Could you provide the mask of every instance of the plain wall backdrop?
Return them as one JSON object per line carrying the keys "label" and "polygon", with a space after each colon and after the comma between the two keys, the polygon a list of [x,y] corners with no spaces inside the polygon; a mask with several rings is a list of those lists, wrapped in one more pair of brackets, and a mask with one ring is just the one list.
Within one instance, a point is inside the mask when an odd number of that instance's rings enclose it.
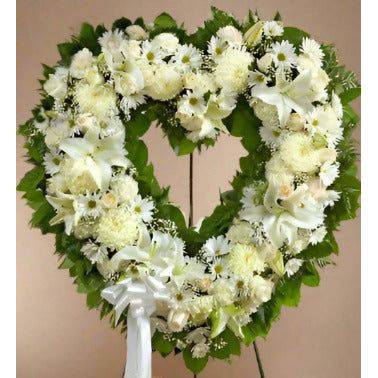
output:
{"label": "plain wall backdrop", "polygon": [[[240,19],[244,18],[249,8],[258,9],[262,18],[271,18],[278,9],[285,24],[297,26],[311,33],[315,39],[335,43],[339,49],[342,62],[360,76],[360,3],[356,0],[303,0],[215,1],[193,0],[187,1],[111,0],[17,0],[17,122],[22,123],[30,117],[30,111],[38,102],[38,79],[41,75],[41,62],[52,65],[58,60],[57,45],[79,30],[81,22],[102,23],[109,27],[114,20],[122,16],[133,19],[142,15],[148,22],[164,11],[170,13],[179,23],[184,22],[188,30],[194,30],[209,16],[211,4],[234,14]],[[58,270],[57,256],[53,255],[54,241],[52,235],[44,236],[37,230],[29,230],[28,223],[31,211],[18,196],[17,205],[17,373],[19,378],[121,377],[125,358],[125,341],[118,331],[111,330],[107,319],[100,321],[98,312],[86,310],[85,296],[77,294],[67,271]],[[354,378],[360,376],[360,219],[343,224],[337,236],[340,246],[340,256],[335,256],[336,266],[323,270],[320,288],[302,288],[302,299],[298,308],[284,308],[280,319],[274,326],[267,340],[257,340],[267,378]],[[222,136],[213,148],[194,155],[194,220],[209,214],[217,204],[219,190],[227,190],[229,181],[238,167],[238,160],[244,153],[238,139]],[[146,138],[150,153],[150,160],[154,162],[157,176],[163,186],[171,185],[171,198],[188,214],[188,157],[176,157],[159,129],[151,128]],[[243,348],[241,358],[234,357],[230,365],[222,361],[211,361],[199,378],[258,377],[258,371],[252,347]],[[153,377],[171,378],[192,376],[186,369],[181,356],[164,358],[154,354],[153,363]],[[17,176],[19,180],[29,168],[23,158],[22,137],[17,138]]]}

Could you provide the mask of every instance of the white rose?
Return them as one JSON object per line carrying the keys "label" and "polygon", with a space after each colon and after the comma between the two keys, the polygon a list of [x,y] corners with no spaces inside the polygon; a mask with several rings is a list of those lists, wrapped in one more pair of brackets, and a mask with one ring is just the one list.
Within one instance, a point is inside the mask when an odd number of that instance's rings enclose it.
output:
{"label": "white rose", "polygon": [[265,72],[263,73],[267,72],[267,71],[271,65],[273,60],[272,54],[268,53],[267,53],[257,61],[257,65],[260,71]]}
{"label": "white rose", "polygon": [[162,65],[158,66],[151,79],[150,84],[146,89],[146,94],[156,100],[166,101],[173,98],[181,91],[183,84],[181,75],[172,67],[168,65]]}
{"label": "white rose", "polygon": [[51,96],[57,99],[61,99],[66,96],[67,90],[67,70],[62,68],[58,68],[54,74],[50,74],[49,77],[43,86],[44,90]]}
{"label": "white rose", "polygon": [[238,46],[242,45],[243,41],[243,37],[241,33],[234,27],[232,26],[226,26],[222,28],[221,28],[217,31],[217,35],[220,39],[222,42],[226,42],[230,44]]}
{"label": "white rose", "polygon": [[92,65],[94,61],[94,59],[92,53],[86,48],[84,48],[84,49],[76,53],[73,58],[71,63],[70,70],[71,75],[75,78],[83,78],[85,74],[85,73]]}
{"label": "white rose", "polygon": [[144,40],[148,38],[148,34],[147,33],[141,26],[137,25],[131,25],[127,27],[126,28],[125,30],[130,39],[139,40]]}
{"label": "white rose", "polygon": [[174,54],[177,50],[179,43],[179,41],[177,37],[171,33],[162,33],[158,35],[152,40],[152,44],[160,48],[168,54],[170,55]]}

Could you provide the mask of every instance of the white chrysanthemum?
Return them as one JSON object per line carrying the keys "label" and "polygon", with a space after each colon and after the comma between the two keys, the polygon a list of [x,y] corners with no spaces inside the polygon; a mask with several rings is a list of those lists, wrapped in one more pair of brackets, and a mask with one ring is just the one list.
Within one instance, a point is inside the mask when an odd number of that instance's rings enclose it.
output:
{"label": "white chrysanthemum", "polygon": [[135,200],[135,199],[138,194],[138,185],[136,181],[130,176],[126,175],[120,175],[114,177],[111,182],[111,188],[114,193],[119,199],[122,202],[126,201],[126,202],[130,203]]}
{"label": "white chrysanthemum", "polygon": [[282,184],[291,185],[294,180],[294,175],[289,168],[281,158],[279,154],[275,154],[266,164],[265,168],[266,172],[266,177],[269,182],[273,182]]}
{"label": "white chrysanthemum", "polygon": [[192,354],[192,357],[196,359],[204,358],[206,356],[210,349],[210,347],[208,344],[204,343],[201,343],[194,345],[191,350]]}
{"label": "white chrysanthemum", "polygon": [[135,109],[140,105],[146,102],[146,99],[144,95],[140,93],[137,93],[126,96],[123,97],[120,103],[120,106],[122,110],[125,114],[129,114],[130,109]]}
{"label": "white chrysanthemum", "polygon": [[88,242],[82,246],[81,251],[92,263],[92,264],[105,262],[105,261],[107,257],[107,251],[105,247],[103,246],[98,245],[92,242]]}
{"label": "white chrysanthemum", "polygon": [[273,129],[277,129],[278,128],[280,124],[277,109],[277,107],[273,105],[268,104],[258,99],[254,99],[252,104],[255,115],[263,122],[263,124]]}
{"label": "white chrysanthemum", "polygon": [[228,266],[231,272],[243,279],[253,278],[252,277],[254,273],[261,273],[265,268],[265,262],[262,257],[254,246],[250,245],[242,244],[236,244],[231,250],[228,256]]}
{"label": "white chrysanthemum", "polygon": [[235,299],[236,291],[235,282],[227,278],[219,278],[214,281],[209,291],[209,293],[213,295],[216,302],[221,306],[225,306],[229,305],[233,303]]}
{"label": "white chrysanthemum", "polygon": [[137,25],[133,24],[135,25],[129,25],[125,30],[126,33],[130,39],[139,40],[143,40],[148,38],[148,34],[147,33],[141,26]]}
{"label": "white chrysanthemum", "polygon": [[247,222],[240,222],[231,226],[228,231],[226,235],[229,240],[234,243],[250,243],[253,235],[253,231],[249,223]]}
{"label": "white chrysanthemum", "polygon": [[167,55],[171,55],[175,54],[179,46],[179,41],[177,37],[174,34],[170,33],[162,33],[160,34],[159,34],[155,37],[154,38],[151,43],[155,45],[160,49]]}
{"label": "white chrysanthemum", "polygon": [[153,214],[155,207],[154,202],[150,199],[144,198],[144,199],[139,195],[138,195],[127,205],[130,210],[135,216],[137,218],[139,218],[145,222],[150,222],[153,218]]}
{"label": "white chrysanthemum", "polygon": [[320,165],[320,161],[319,154],[313,144],[312,138],[302,133],[294,133],[287,136],[282,143],[280,147],[280,156],[285,163],[295,172],[307,172],[305,173],[313,172]]}
{"label": "white chrysanthemum", "polygon": [[296,63],[297,59],[296,53],[293,45],[288,42],[285,40],[281,42],[275,42],[271,47],[271,52],[274,62],[277,67],[292,67]]}
{"label": "white chrysanthemum", "polygon": [[241,46],[243,43],[243,37],[239,30],[238,30],[233,26],[229,25],[218,29],[218,30],[216,34],[218,38],[222,41],[234,46]]}
{"label": "white chrysanthemum", "polygon": [[213,35],[208,43],[208,50],[207,48],[208,53],[214,61],[218,61],[222,55],[223,53],[227,48],[227,44],[219,38]]}
{"label": "white chrysanthemum", "polygon": [[240,93],[244,91],[247,87],[249,72],[249,66],[252,61],[252,55],[246,51],[228,48],[223,54],[217,63],[214,73],[215,79],[219,86],[223,89],[229,92]]}
{"label": "white chrysanthemum", "polygon": [[115,191],[109,191],[101,196],[101,200],[102,206],[109,209],[112,208],[116,208],[119,204],[119,200],[118,196],[113,192]]}
{"label": "white chrysanthemum", "polygon": [[303,260],[295,258],[288,260],[286,264],[285,265],[285,270],[288,277],[290,277],[296,273],[299,269],[303,263]]}
{"label": "white chrysanthemum", "polygon": [[191,45],[179,45],[176,54],[172,57],[171,62],[179,69],[184,72],[190,71],[194,69],[198,69],[202,64],[202,54],[198,49]]}
{"label": "white chrysanthemum", "polygon": [[79,106],[81,111],[85,113],[91,113],[99,117],[99,118],[103,118],[109,115],[116,113],[116,96],[113,90],[109,86],[103,85],[98,85],[94,86],[82,83],[76,86],[74,97]]}
{"label": "white chrysanthemum", "polygon": [[265,35],[269,37],[277,37],[282,35],[284,31],[284,29],[280,22],[272,21],[266,21],[265,23],[264,21],[263,30]]}
{"label": "white chrysanthemum", "polygon": [[86,48],[84,48],[75,54],[72,59],[70,67],[70,72],[72,76],[72,77],[80,79],[83,78],[87,70],[91,67],[94,62],[94,60],[92,52]]}
{"label": "white chrysanthemum", "polygon": [[44,159],[44,165],[46,173],[50,175],[53,175],[59,172],[61,168],[61,164],[63,160],[63,155],[58,153],[57,151],[52,151],[45,154]]}
{"label": "white chrysanthemum", "polygon": [[139,234],[139,222],[124,208],[118,208],[112,209],[100,217],[98,225],[98,236],[97,240],[109,248],[119,250],[128,245],[134,244],[138,238]]}
{"label": "white chrysanthemum", "polygon": [[339,174],[339,164],[338,162],[334,163],[326,161],[322,166],[321,165],[319,176],[322,182],[325,186],[328,186],[332,184],[338,176]]}
{"label": "white chrysanthemum", "polygon": [[166,101],[175,97],[181,91],[183,83],[182,82],[182,77],[178,71],[170,65],[166,64],[159,64],[156,68],[147,88],[146,89],[146,94],[152,98],[156,100]]}
{"label": "white chrysanthemum", "polygon": [[215,279],[221,277],[227,276],[227,263],[226,259],[220,258],[215,258],[212,262],[210,268],[211,275],[213,279]]}
{"label": "white chrysanthemum", "polygon": [[309,240],[310,244],[314,245],[319,243],[322,242],[327,233],[326,227],[324,226],[320,226],[312,232],[310,237]]}
{"label": "white chrysanthemum", "polygon": [[322,60],[324,56],[324,54],[320,46],[315,40],[308,38],[304,38],[301,45],[300,51],[309,58],[317,65],[320,67],[322,64]]}
{"label": "white chrysanthemum", "polygon": [[100,194],[94,194],[86,193],[86,194],[78,196],[75,201],[75,210],[83,217],[89,217],[96,218],[100,216],[103,212],[102,203],[100,199]]}
{"label": "white chrysanthemum", "polygon": [[57,99],[61,99],[66,96],[67,92],[67,85],[68,69],[61,67],[57,67],[54,74],[50,74],[46,81],[43,85],[43,89],[45,90],[47,94]]}
{"label": "white chrysanthemum", "polygon": [[217,237],[213,237],[207,240],[203,247],[203,251],[202,256],[207,259],[212,259],[215,257],[221,256],[227,254],[229,251],[229,243],[227,239],[222,235]]}
{"label": "white chrysanthemum", "polygon": [[192,72],[188,72],[184,74],[183,80],[185,88],[200,92],[205,93],[209,91],[214,93],[218,87],[216,83],[212,74],[207,72],[198,72],[196,73]]}
{"label": "white chrysanthemum", "polygon": [[98,40],[99,43],[102,48],[103,51],[113,53],[111,52],[116,52],[120,48],[122,43],[124,39],[124,35],[122,31],[118,29],[117,29],[113,31],[106,31]]}

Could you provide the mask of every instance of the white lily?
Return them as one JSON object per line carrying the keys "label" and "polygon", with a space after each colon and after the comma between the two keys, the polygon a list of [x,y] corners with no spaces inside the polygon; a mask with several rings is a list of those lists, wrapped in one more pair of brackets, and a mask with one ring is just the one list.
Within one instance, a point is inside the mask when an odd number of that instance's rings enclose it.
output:
{"label": "white lily", "polygon": [[312,109],[311,98],[312,98],[311,85],[312,76],[310,70],[307,70],[302,72],[292,81],[288,83],[277,74],[277,82],[275,87],[269,87],[265,85],[253,86],[251,93],[252,97],[257,98],[268,104],[276,106],[280,122],[281,125],[285,125],[289,117],[292,110],[293,110],[302,115],[304,115]]}
{"label": "white lily", "polygon": [[103,190],[108,187],[112,172],[112,166],[128,167],[130,164],[128,160],[125,156],[126,153],[123,146],[124,140],[124,134],[120,133],[100,139],[97,133],[93,130],[89,130],[82,138],[70,138],[66,139],[60,143],[60,149],[67,153],[71,158],[75,159],[75,166],[85,167],[92,177],[99,189]]}
{"label": "white lily", "polygon": [[315,199],[310,194],[308,186],[304,184],[298,187],[290,196],[283,200],[278,205],[277,200],[279,197],[279,187],[271,183],[265,195],[263,205],[253,206],[243,209],[240,213],[241,218],[250,222],[262,221],[266,233],[267,233],[274,245],[278,248],[286,241],[290,246],[296,239],[298,228],[309,229],[313,229],[322,224],[324,216],[323,211],[323,206],[315,201]]}
{"label": "white lily", "polygon": [[60,193],[58,197],[50,196],[46,196],[47,201],[52,205],[55,210],[57,214],[50,220],[50,225],[55,225],[64,222],[65,224],[65,233],[70,234],[73,227],[77,225],[80,218],[80,214],[76,211],[75,206],[75,196],[62,193]]}

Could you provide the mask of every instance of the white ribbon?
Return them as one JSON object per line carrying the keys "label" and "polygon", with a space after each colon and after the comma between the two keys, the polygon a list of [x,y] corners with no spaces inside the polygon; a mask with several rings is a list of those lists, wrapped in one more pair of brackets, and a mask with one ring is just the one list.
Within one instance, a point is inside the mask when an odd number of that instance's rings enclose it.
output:
{"label": "white ribbon", "polygon": [[124,378],[151,378],[151,354],[152,356],[150,317],[156,308],[156,301],[160,300],[165,301],[169,301],[169,292],[165,284],[149,276],[139,280],[135,280],[128,278],[114,285],[104,289],[101,293],[102,297],[114,306],[116,315],[115,320],[117,324],[121,315],[128,305],[129,307],[127,317],[127,358]]}

